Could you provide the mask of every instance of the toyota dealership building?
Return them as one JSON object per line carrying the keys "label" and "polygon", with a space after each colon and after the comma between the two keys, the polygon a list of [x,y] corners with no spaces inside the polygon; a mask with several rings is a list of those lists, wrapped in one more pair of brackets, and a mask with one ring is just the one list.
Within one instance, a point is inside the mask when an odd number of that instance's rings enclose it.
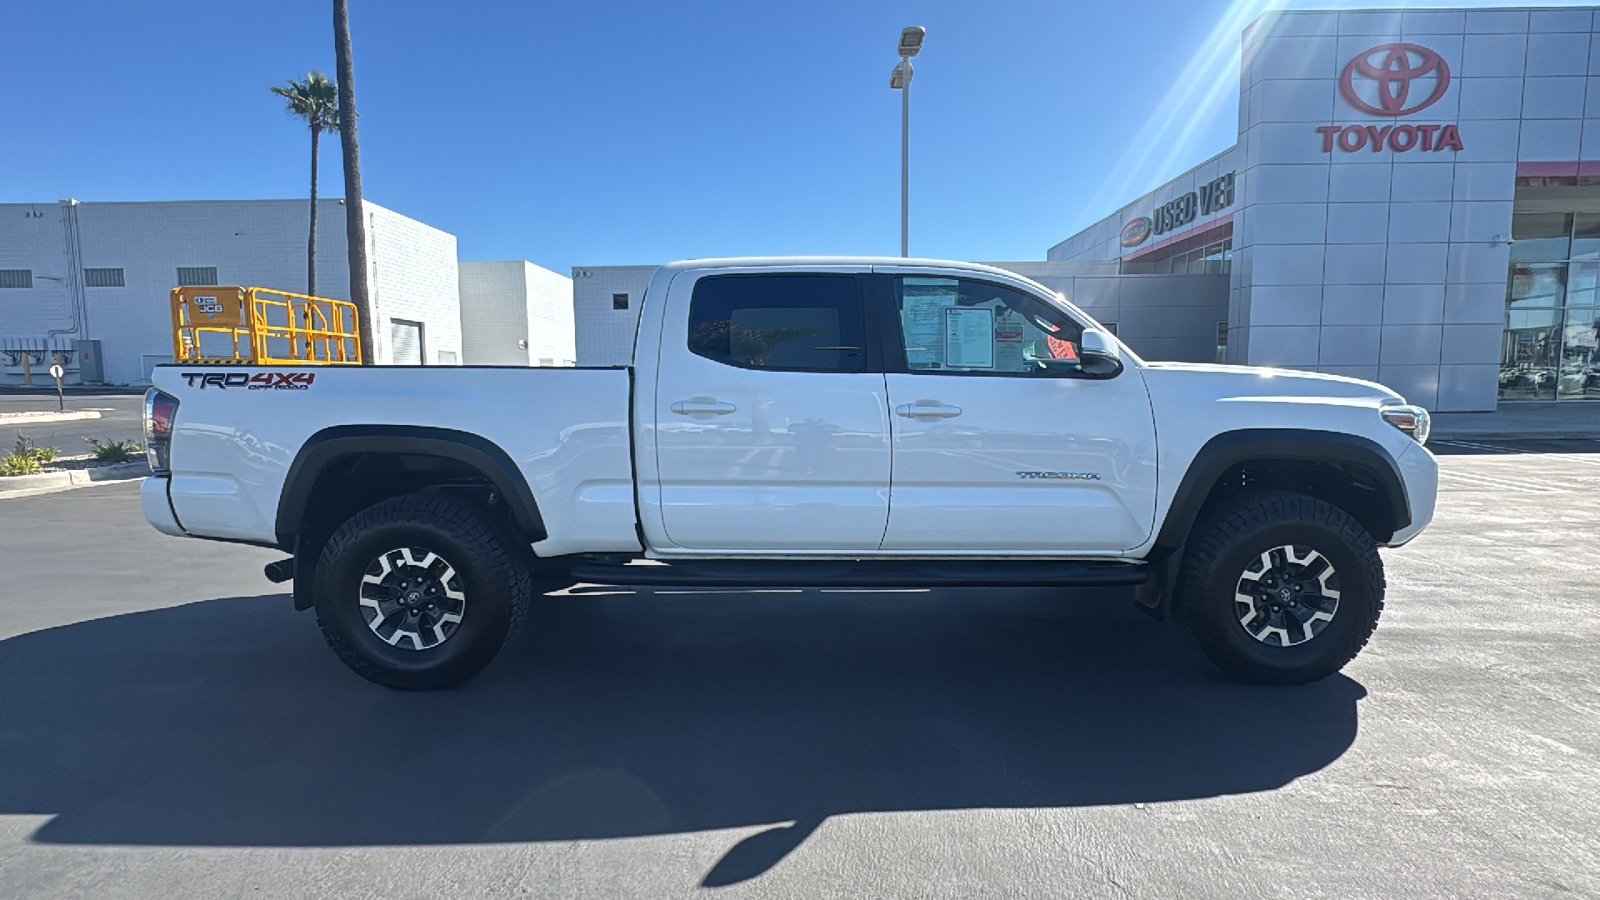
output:
{"label": "toyota dealership building", "polygon": [[1377,380],[1436,410],[1491,410],[1500,402],[1600,398],[1600,42],[1595,8],[1291,12],[1266,15],[1244,32],[1237,144],[1048,250],[1063,274],[1091,265],[1116,268],[1116,281],[1133,282],[1148,274],[1190,274],[1217,287],[1185,316],[1127,306],[1105,317],[1093,296],[1073,297],[1098,316],[1118,320],[1118,332],[1135,347],[1164,337],[1205,338],[1227,362],[1293,367]]}
{"label": "toyota dealership building", "polygon": [[[1440,411],[1494,410],[1500,402],[1600,399],[1600,40],[1596,8],[1302,11],[1268,14],[1244,32],[1237,144],[1049,249],[1046,260],[995,263],[1061,292],[1113,330],[1145,358],[1290,367],[1381,381],[1415,402]],[[575,267],[579,365],[613,365],[627,362],[639,295],[653,267]]]}

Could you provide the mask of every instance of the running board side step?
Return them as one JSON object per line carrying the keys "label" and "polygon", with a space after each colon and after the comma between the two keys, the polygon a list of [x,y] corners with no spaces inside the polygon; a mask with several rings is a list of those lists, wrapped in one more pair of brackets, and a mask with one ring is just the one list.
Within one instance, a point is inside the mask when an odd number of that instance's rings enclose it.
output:
{"label": "running board side step", "polygon": [[1146,583],[1147,573],[1144,563],[1098,560],[694,560],[665,564],[576,564],[569,573],[578,582],[595,584],[718,587],[952,587],[1010,586],[1031,587],[1058,586],[1085,587],[1131,586]]}

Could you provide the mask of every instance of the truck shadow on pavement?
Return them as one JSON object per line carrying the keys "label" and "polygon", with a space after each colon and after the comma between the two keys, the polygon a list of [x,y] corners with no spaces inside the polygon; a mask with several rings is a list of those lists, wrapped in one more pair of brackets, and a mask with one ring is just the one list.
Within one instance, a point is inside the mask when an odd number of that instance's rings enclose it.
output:
{"label": "truck shadow on pavement", "polygon": [[1067,807],[1158,802],[1271,790],[1330,764],[1355,740],[1361,685],[1341,675],[1303,688],[1254,688],[1225,681],[1165,627],[1141,617],[1118,598],[1031,591],[695,593],[597,588],[545,598],[525,631],[481,678],[456,691],[410,695],[372,687],[345,670],[324,647],[310,615],[293,613],[284,595],[222,599],[74,624],[0,641],[7,707],[0,735],[0,814],[49,815],[34,840],[59,844],[332,846],[561,841],[767,827],[734,845],[704,878],[706,886],[744,881],[770,869],[828,817],[858,812]]}

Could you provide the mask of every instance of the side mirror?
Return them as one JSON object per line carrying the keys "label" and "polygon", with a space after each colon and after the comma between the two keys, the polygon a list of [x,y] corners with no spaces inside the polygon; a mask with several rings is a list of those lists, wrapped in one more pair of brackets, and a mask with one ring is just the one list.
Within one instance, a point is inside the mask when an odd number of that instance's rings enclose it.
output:
{"label": "side mirror", "polygon": [[1124,365],[1115,341],[1110,335],[1103,331],[1093,328],[1084,330],[1081,337],[1080,370],[1085,377],[1099,379],[1108,379],[1116,376],[1123,371]]}

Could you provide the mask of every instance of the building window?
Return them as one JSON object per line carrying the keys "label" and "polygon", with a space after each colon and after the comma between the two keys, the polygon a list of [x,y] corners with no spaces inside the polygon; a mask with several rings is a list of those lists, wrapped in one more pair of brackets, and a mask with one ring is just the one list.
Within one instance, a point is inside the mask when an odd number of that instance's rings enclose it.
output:
{"label": "building window", "polygon": [[1118,327],[1116,322],[1112,321],[1113,322],[1101,322],[1100,324],[1102,329],[1113,336],[1117,336],[1118,332]]}
{"label": "building window", "polygon": [[612,296],[613,310],[627,310],[629,307],[629,295],[626,293],[614,293]]}
{"label": "building window", "polygon": [[1227,363],[1228,333],[1228,323],[1224,321],[1217,322],[1216,333],[1216,351],[1215,362],[1219,364]]}
{"label": "building window", "polygon": [[0,289],[9,288],[33,288],[31,269],[20,269],[14,270],[0,269]]}
{"label": "building window", "polygon": [[85,287],[125,287],[125,277],[123,268],[89,268],[84,270]]}
{"label": "building window", "polygon": [[1500,366],[1498,395],[1501,400],[1559,400],[1600,397],[1600,213],[1516,212],[1513,216],[1511,258],[1506,295],[1506,321]]}
{"label": "building window", "polygon": [[218,284],[217,267],[177,267],[177,274],[178,286],[210,286]]}
{"label": "building window", "polygon": [[1180,241],[1159,251],[1159,257],[1143,256],[1123,261],[1120,265],[1120,274],[1226,274],[1230,272],[1233,249],[1230,224],[1227,236],[1218,238],[1214,235],[1200,235]]}

